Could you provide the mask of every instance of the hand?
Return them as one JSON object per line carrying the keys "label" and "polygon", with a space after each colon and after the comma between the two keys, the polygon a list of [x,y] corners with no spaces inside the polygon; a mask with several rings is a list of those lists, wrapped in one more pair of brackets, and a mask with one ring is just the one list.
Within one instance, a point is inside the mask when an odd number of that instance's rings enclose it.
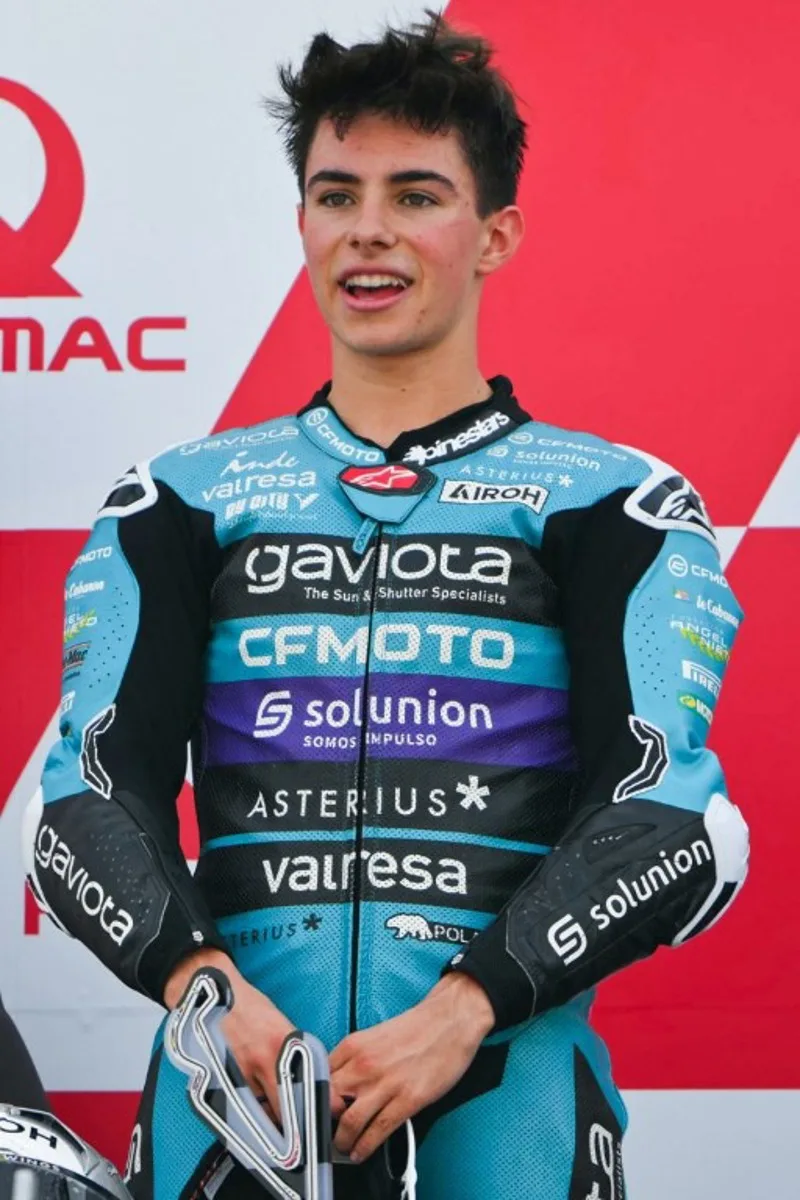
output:
{"label": "hand", "polygon": [[[440,980],[423,1001],[404,1013],[379,1025],[348,1035],[330,1055],[333,1117],[340,1117],[334,1143],[356,1163],[364,1160],[409,1118],[448,1092],[464,1074],[495,1019],[490,1001],[479,984],[464,973],[453,972]],[[346,1108],[344,1097],[354,1099]]]}
{"label": "hand", "polygon": [[164,991],[164,1002],[170,1010],[178,1003],[195,971],[204,966],[216,967],[224,972],[230,982],[234,997],[233,1009],[221,1022],[227,1042],[254,1095],[266,1097],[265,1109],[273,1121],[278,1124],[280,1111],[276,1067],[276,1061],[286,1036],[295,1028],[266,996],[247,982],[228,955],[216,950],[202,950],[185,958],[171,974]]}

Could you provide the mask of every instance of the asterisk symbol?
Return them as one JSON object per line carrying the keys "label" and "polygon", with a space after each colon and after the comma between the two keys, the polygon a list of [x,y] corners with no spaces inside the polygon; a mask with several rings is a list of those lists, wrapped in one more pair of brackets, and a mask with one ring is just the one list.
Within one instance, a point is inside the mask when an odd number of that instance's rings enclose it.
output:
{"label": "asterisk symbol", "polygon": [[559,476],[559,483],[561,486],[568,487],[572,486],[574,481],[568,474],[563,474]]}
{"label": "asterisk symbol", "polygon": [[481,811],[485,810],[487,806],[483,798],[490,795],[490,790],[488,786],[480,786],[479,776],[469,775],[467,784],[458,783],[455,790],[463,797],[459,803],[465,810],[474,805]]}
{"label": "asterisk symbol", "polygon": [[321,925],[322,917],[318,916],[313,912],[302,920],[303,928],[307,931],[317,931]]}

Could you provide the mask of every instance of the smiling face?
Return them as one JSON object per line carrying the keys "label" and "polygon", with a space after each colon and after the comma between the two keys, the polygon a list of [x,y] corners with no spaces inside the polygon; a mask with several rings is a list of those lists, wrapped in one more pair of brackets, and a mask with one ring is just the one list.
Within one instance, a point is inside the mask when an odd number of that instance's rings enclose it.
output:
{"label": "smiling face", "polygon": [[432,348],[464,333],[473,338],[482,279],[512,254],[521,235],[520,211],[513,207],[481,219],[476,209],[476,184],[456,133],[422,134],[405,125],[374,114],[357,118],[341,141],[329,120],[321,121],[310,147],[306,169],[305,202],[298,215],[307,265],[318,306],[337,343],[357,355],[398,356]]}

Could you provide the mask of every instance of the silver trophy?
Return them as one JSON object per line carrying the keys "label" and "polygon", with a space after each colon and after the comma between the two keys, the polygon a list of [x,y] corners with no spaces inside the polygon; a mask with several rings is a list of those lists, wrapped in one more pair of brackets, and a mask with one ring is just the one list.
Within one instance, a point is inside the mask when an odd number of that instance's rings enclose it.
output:
{"label": "silver trophy", "polygon": [[170,1062],[189,1077],[188,1092],[194,1110],[216,1135],[234,1159],[255,1176],[269,1194],[282,1200],[333,1200],[329,1067],[327,1053],[320,1040],[310,1034],[296,1030],[286,1038],[277,1062],[281,1129],[274,1124],[244,1079],[221,1030],[221,1022],[233,1005],[233,993],[226,975],[215,968],[205,968],[196,972],[166,1024],[164,1042]]}

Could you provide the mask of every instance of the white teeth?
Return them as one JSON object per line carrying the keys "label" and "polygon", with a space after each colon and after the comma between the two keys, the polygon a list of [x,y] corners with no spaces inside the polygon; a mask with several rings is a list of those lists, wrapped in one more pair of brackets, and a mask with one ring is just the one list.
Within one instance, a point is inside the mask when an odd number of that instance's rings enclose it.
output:
{"label": "white teeth", "polygon": [[393,286],[400,287],[404,289],[408,287],[408,283],[403,279],[397,276],[389,275],[365,274],[350,275],[345,282],[345,287],[350,288],[355,287],[376,289],[382,287]]}

